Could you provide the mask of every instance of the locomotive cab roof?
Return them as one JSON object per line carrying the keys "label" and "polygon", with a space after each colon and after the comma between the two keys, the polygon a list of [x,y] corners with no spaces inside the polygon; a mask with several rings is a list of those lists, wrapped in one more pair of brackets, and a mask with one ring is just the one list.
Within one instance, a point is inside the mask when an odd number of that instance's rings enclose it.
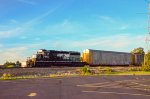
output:
{"label": "locomotive cab roof", "polygon": [[41,49],[37,51],[38,54],[43,53],[60,53],[65,54],[76,55],[80,55],[80,52],[72,51],[65,51],[53,50],[49,50]]}

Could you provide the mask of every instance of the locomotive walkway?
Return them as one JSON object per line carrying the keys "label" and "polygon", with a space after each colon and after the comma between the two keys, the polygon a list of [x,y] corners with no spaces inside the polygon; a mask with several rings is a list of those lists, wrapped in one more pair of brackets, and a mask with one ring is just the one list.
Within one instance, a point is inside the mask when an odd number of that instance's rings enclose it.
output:
{"label": "locomotive walkway", "polygon": [[150,99],[150,76],[136,76],[132,75],[134,76],[103,76],[75,77],[55,78],[48,78],[50,79],[44,78],[37,79],[17,80],[12,80],[0,81],[0,99],[30,99],[28,98],[36,99]]}

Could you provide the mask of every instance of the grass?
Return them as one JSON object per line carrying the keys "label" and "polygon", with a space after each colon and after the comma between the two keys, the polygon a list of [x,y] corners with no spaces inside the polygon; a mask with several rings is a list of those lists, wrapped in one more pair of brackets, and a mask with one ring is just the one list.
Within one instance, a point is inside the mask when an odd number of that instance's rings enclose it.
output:
{"label": "grass", "polygon": [[84,75],[91,75],[91,71],[89,67],[90,66],[85,66],[81,68],[81,74]]}
{"label": "grass", "polygon": [[117,72],[103,73],[97,75],[150,75],[150,71],[126,71],[124,72]]}
{"label": "grass", "polygon": [[58,74],[60,75],[56,74],[52,74],[47,76],[38,76],[34,75],[26,76],[22,76],[10,77],[6,78],[0,77],[0,80],[11,80],[26,79],[41,78],[54,78],[67,77],[82,76],[95,76],[110,75],[150,75],[150,71],[129,71],[125,72],[112,72],[106,73],[108,72],[104,73],[96,74],[91,75],[93,74],[85,75],[80,74],[82,75],[74,75],[76,74],[72,75],[65,75],[61,74],[63,75]]}
{"label": "grass", "polygon": [[150,75],[150,71],[128,71],[126,72],[122,72],[116,74],[120,75]]}
{"label": "grass", "polygon": [[72,75],[71,73],[70,75],[62,74],[49,74],[51,75],[43,76],[30,75],[26,76],[19,76],[5,77],[0,77],[0,80],[15,80],[24,79],[28,79],[41,78],[54,78],[67,77],[80,76],[76,74]]}
{"label": "grass", "polygon": [[4,78],[5,77],[0,77],[0,80],[12,80],[23,79],[27,79],[36,78],[40,78],[40,76],[34,76],[30,75],[32,76],[16,76]]}
{"label": "grass", "polygon": [[[26,79],[41,78],[57,78],[68,77],[72,77],[87,76],[96,76],[111,75],[150,75],[150,71],[130,71],[132,70],[126,71],[113,71],[113,70],[109,68],[105,68],[106,70],[105,72],[101,72],[97,74],[90,73],[86,74],[88,73],[84,73],[84,76],[83,73],[79,74],[64,73],[60,74],[51,74],[44,76],[34,75],[20,76],[14,76],[9,73],[4,73],[2,77],[0,77],[0,80],[11,80]],[[88,68],[87,70],[89,70]]]}

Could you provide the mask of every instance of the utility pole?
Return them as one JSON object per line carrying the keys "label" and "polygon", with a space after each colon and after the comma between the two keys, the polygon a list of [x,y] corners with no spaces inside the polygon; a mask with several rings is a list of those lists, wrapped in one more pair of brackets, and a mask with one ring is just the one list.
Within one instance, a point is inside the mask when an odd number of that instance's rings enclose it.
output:
{"label": "utility pole", "polygon": [[[144,1],[148,4],[148,14],[147,12],[148,16],[147,24],[148,28],[147,33],[148,31],[146,38],[145,42],[146,41],[147,54],[150,50],[150,2],[147,0]],[[146,61],[145,57],[146,58],[144,55],[144,66],[146,63],[145,59]]]}
{"label": "utility pole", "polygon": [[150,49],[150,2],[148,0],[144,0],[147,2],[148,6],[148,22],[147,20],[148,32],[147,30],[148,33],[146,37],[146,41],[145,39],[146,43],[147,50],[149,53]]}

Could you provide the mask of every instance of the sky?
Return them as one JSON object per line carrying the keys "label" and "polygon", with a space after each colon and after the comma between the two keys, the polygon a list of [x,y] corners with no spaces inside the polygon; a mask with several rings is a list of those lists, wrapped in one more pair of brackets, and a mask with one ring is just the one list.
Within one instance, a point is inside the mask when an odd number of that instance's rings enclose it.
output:
{"label": "sky", "polygon": [[81,52],[85,49],[107,50],[110,51],[131,52],[135,48],[140,47],[147,48],[146,46],[145,39],[147,35],[147,25],[148,15],[146,14],[148,11],[148,7],[147,0],[0,0],[0,54],[0,65],[7,61],[25,61],[27,57],[31,56],[31,55],[36,53],[38,49],[57,50],[77,51]]}

